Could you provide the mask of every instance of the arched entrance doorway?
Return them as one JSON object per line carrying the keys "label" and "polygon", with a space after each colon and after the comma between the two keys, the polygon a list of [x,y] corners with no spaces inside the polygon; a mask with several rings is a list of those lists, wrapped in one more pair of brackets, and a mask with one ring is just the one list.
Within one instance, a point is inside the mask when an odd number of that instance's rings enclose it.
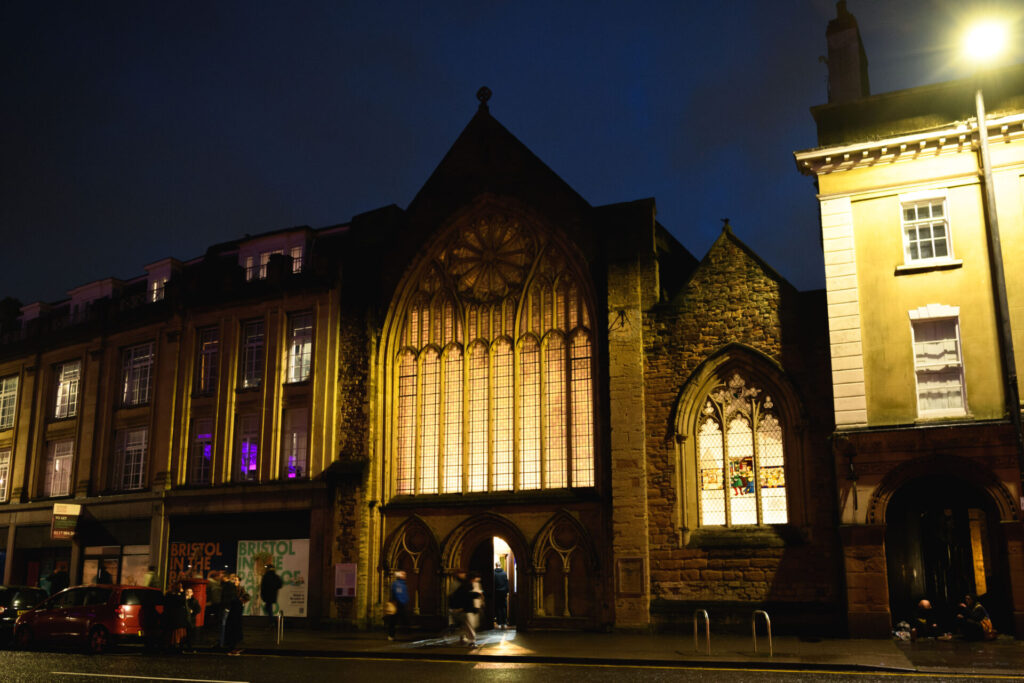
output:
{"label": "arched entrance doorway", "polygon": [[[495,627],[498,616],[501,611],[500,606],[504,603],[505,623],[511,626],[515,624],[517,615],[518,574],[516,557],[507,541],[498,535],[481,540],[472,552],[467,568],[470,573],[480,574],[485,596],[484,613],[480,615],[479,630],[487,630]],[[499,568],[505,574],[508,591],[503,593],[496,590],[496,574]]]}
{"label": "arched entrance doorway", "polygon": [[989,611],[997,628],[1003,631],[1011,630],[1009,582],[1004,539],[998,524],[999,514],[995,503],[984,491],[961,479],[948,476],[926,476],[907,483],[894,494],[887,506],[885,543],[891,613],[894,621],[909,619],[918,600],[925,597],[932,601],[940,617],[952,624],[954,611],[966,592],[977,593]]}

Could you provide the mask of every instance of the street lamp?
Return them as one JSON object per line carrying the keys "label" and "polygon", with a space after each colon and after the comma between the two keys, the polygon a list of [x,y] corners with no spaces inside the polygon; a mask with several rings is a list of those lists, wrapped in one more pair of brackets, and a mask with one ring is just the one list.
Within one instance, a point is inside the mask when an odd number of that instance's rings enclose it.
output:
{"label": "street lamp", "polygon": [[1018,464],[1020,474],[1019,505],[1024,512],[1024,433],[1022,429],[1016,368],[996,207],[995,189],[993,183],[982,82],[983,66],[999,56],[1006,44],[1006,30],[1003,24],[991,20],[975,24],[965,36],[965,53],[977,64],[975,98],[979,145],[979,154],[984,190],[984,209],[992,282],[996,306],[996,319],[1001,359],[1003,368],[1007,409],[1015,432]]}

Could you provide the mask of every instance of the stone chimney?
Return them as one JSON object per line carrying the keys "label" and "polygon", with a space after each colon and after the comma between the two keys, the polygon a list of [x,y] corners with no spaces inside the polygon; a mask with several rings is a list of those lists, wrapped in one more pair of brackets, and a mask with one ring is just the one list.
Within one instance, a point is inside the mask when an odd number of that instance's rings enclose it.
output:
{"label": "stone chimney", "polygon": [[829,77],[828,103],[844,103],[867,97],[870,93],[868,77],[868,62],[855,17],[847,9],[846,0],[838,0],[837,5],[837,17],[829,22],[826,32],[828,51],[827,61]]}

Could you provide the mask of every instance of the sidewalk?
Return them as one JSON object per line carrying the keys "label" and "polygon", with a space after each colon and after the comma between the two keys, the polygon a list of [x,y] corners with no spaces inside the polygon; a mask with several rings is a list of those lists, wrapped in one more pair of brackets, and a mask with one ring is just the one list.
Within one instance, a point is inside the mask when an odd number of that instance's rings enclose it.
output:
{"label": "sidewalk", "polygon": [[247,625],[243,645],[247,653],[289,656],[328,656],[406,658],[428,657],[454,660],[528,662],[573,662],[599,664],[686,665],[717,667],[829,670],[892,671],[941,674],[994,675],[1020,676],[1024,681],[1024,643],[1005,636],[991,642],[939,641],[928,639],[913,643],[884,639],[804,639],[791,636],[773,637],[773,655],[769,655],[767,637],[761,634],[755,654],[750,636],[712,634],[710,657],[705,653],[703,639],[700,652],[695,649],[692,634],[660,634],[652,635],[533,631],[521,634],[514,631],[479,631],[475,648],[458,646],[455,637],[443,638],[429,634],[400,632],[399,639],[390,643],[382,632],[349,632],[286,629],[282,642],[276,645],[274,632]]}

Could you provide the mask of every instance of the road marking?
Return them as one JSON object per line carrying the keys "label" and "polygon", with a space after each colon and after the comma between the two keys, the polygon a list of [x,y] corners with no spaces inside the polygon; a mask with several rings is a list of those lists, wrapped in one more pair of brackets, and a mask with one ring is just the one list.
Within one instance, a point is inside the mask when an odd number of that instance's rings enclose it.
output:
{"label": "road marking", "polygon": [[[971,673],[902,671],[873,670],[869,671],[845,670],[827,670],[788,668],[769,669],[752,667],[707,667],[688,665],[632,664],[625,660],[621,663],[555,662],[534,661],[527,662],[511,660],[506,665],[512,665],[541,667],[545,666],[556,667],[669,670],[680,670],[710,672],[725,672],[778,674],[829,675],[923,678],[932,679],[939,677],[946,679],[989,680],[1004,680],[1021,681],[1020,674],[990,673],[977,672]],[[447,664],[478,665],[481,661],[465,660],[443,659],[432,657],[415,657],[403,658],[364,656],[313,656],[303,655],[303,659],[360,661],[400,663],[413,661],[422,663]],[[252,653],[249,657],[290,658],[294,656],[265,653]],[[494,660],[484,660],[488,663],[494,663]]]}
{"label": "road marking", "polygon": [[123,675],[92,673],[52,671],[50,675],[75,676],[101,678],[140,680],[165,681],[172,681],[194,683],[249,683],[244,681],[213,679],[177,678],[167,677],[156,677],[136,675]]}

